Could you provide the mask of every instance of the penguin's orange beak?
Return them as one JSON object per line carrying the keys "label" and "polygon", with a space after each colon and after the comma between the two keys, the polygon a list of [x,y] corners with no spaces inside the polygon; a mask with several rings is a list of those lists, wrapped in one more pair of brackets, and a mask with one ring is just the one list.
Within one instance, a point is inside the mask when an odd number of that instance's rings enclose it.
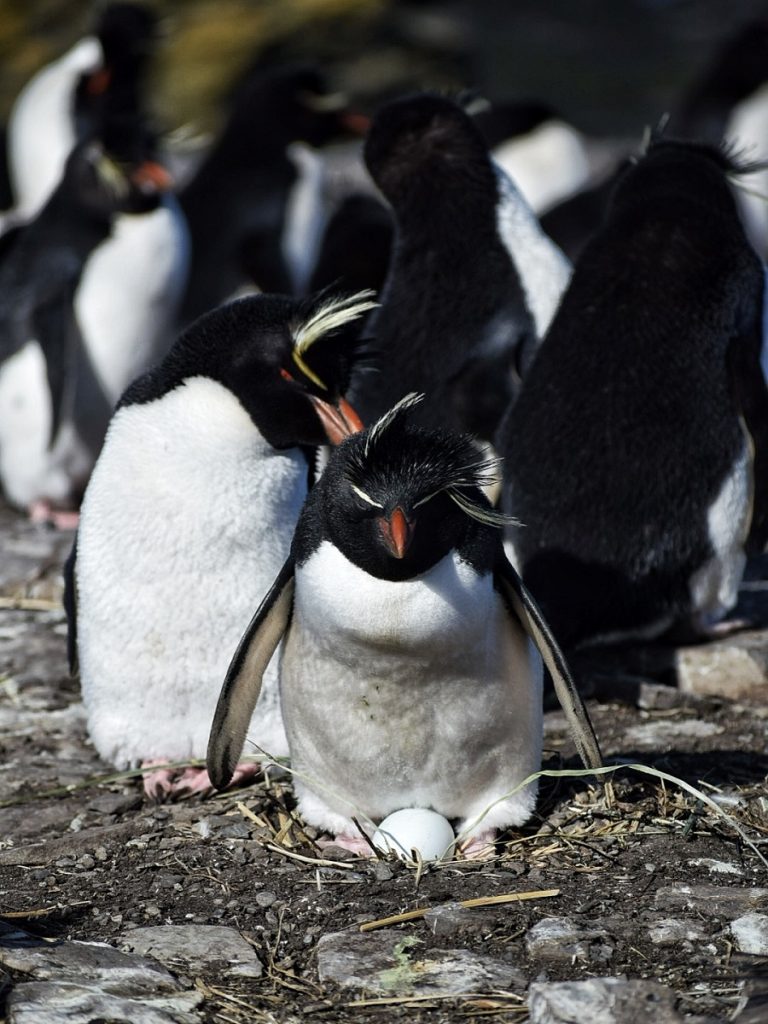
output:
{"label": "penguin's orange beak", "polygon": [[352,434],[363,430],[364,426],[358,415],[352,407],[344,398],[340,398],[336,406],[313,395],[309,395],[310,399],[325,431],[328,441],[335,446]]}
{"label": "penguin's orange beak", "polygon": [[415,524],[407,519],[402,509],[398,505],[389,518],[385,516],[378,517],[376,521],[382,538],[390,553],[397,559],[402,559],[406,553],[413,536]]}
{"label": "penguin's orange beak", "polygon": [[155,161],[145,160],[131,173],[131,181],[140,188],[160,192],[166,191],[173,187],[174,181],[169,172],[161,165]]}

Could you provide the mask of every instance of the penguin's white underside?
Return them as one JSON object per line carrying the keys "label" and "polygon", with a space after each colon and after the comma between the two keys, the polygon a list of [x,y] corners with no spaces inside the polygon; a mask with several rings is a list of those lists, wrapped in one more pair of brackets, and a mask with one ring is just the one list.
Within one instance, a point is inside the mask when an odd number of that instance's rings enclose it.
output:
{"label": "penguin's white underside", "polygon": [[170,342],[177,309],[186,280],[189,256],[188,230],[175,198],[168,196],[151,212],[133,215],[121,214],[115,218],[111,234],[91,255],[86,265],[75,302],[76,316],[96,375],[110,403],[114,405],[126,387],[165,352]]}
{"label": "penguin's white underside", "polygon": [[[374,578],[352,564],[328,540],[297,570],[293,619],[284,646],[281,673],[281,696],[301,809],[309,821],[337,833],[354,831],[351,815],[378,819],[403,806],[425,806],[470,823],[539,767],[541,752],[541,666],[538,654],[495,592],[491,574],[481,576],[454,552],[414,581],[390,582]],[[524,822],[535,804],[536,786],[532,785],[494,807],[474,831]]]}
{"label": "penguin's white underside", "polygon": [[542,230],[528,204],[501,168],[495,167],[499,199],[496,211],[497,232],[517,270],[524,292],[527,306],[533,318],[538,338],[542,338],[548,328],[570,279],[572,266],[561,251]]}
{"label": "penguin's white underside", "polygon": [[[115,415],[84,500],[78,544],[78,645],[82,685],[91,735],[101,756],[120,767],[156,757],[179,759],[204,756],[217,697],[230,660],[248,621],[288,554],[293,527],[306,491],[307,464],[297,449],[279,454],[267,444],[237,400],[226,388],[209,378],[195,377],[153,402],[122,407]],[[266,673],[252,733],[264,748],[278,757],[287,752],[278,709],[275,658]]]}
{"label": "penguin's white underside", "polygon": [[0,475],[7,498],[23,509],[42,496],[57,504],[67,504],[78,484],[84,484],[94,457],[78,435],[76,428],[69,418],[62,421],[53,446],[49,446],[52,411],[45,357],[37,340],[31,339],[0,366]]}
{"label": "penguin's white underside", "polygon": [[551,118],[524,135],[514,137],[503,142],[492,151],[493,159],[513,181],[533,210],[539,214],[558,201],[575,192],[585,184],[589,175],[589,163],[584,144],[577,132],[563,121]]}

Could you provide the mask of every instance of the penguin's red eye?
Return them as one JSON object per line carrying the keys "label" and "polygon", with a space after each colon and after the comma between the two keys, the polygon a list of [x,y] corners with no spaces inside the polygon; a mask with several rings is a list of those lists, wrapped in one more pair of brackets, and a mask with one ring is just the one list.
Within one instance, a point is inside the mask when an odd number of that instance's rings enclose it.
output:
{"label": "penguin's red eye", "polygon": [[286,369],[282,368],[280,370],[280,374],[283,379],[287,381],[294,382],[294,377]]}

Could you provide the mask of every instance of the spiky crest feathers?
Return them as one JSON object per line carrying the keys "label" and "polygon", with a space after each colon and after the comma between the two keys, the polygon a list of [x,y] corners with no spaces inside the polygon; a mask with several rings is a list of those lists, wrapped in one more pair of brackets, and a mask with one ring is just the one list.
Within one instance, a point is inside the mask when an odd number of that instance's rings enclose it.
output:
{"label": "spiky crest feathers", "polygon": [[512,518],[474,499],[469,492],[498,483],[501,459],[485,455],[479,443],[469,436],[449,431],[423,431],[409,425],[409,414],[424,398],[423,394],[409,393],[364,432],[362,444],[357,444],[349,459],[346,476],[351,489],[365,502],[377,508],[384,508],[383,495],[393,478],[397,478],[412,496],[414,510],[443,491],[469,517],[479,522],[498,527],[514,523]]}
{"label": "spiky crest feathers", "polygon": [[290,327],[294,345],[292,356],[294,362],[305,376],[323,390],[327,391],[328,387],[322,380],[308,365],[304,357],[311,347],[319,339],[355,320],[379,305],[373,299],[375,293],[369,289],[354,294],[325,300],[314,306],[306,318],[292,323]]}

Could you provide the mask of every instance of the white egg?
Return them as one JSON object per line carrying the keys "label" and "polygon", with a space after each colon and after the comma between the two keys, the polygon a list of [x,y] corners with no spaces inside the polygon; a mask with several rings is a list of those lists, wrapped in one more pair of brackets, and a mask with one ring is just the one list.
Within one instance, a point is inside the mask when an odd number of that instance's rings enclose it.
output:
{"label": "white egg", "polygon": [[400,859],[413,860],[412,850],[417,850],[424,861],[434,861],[451,854],[455,838],[452,826],[443,816],[431,810],[420,808],[405,808],[392,813],[381,822],[373,836],[372,842],[376,848],[385,853],[393,850]]}

